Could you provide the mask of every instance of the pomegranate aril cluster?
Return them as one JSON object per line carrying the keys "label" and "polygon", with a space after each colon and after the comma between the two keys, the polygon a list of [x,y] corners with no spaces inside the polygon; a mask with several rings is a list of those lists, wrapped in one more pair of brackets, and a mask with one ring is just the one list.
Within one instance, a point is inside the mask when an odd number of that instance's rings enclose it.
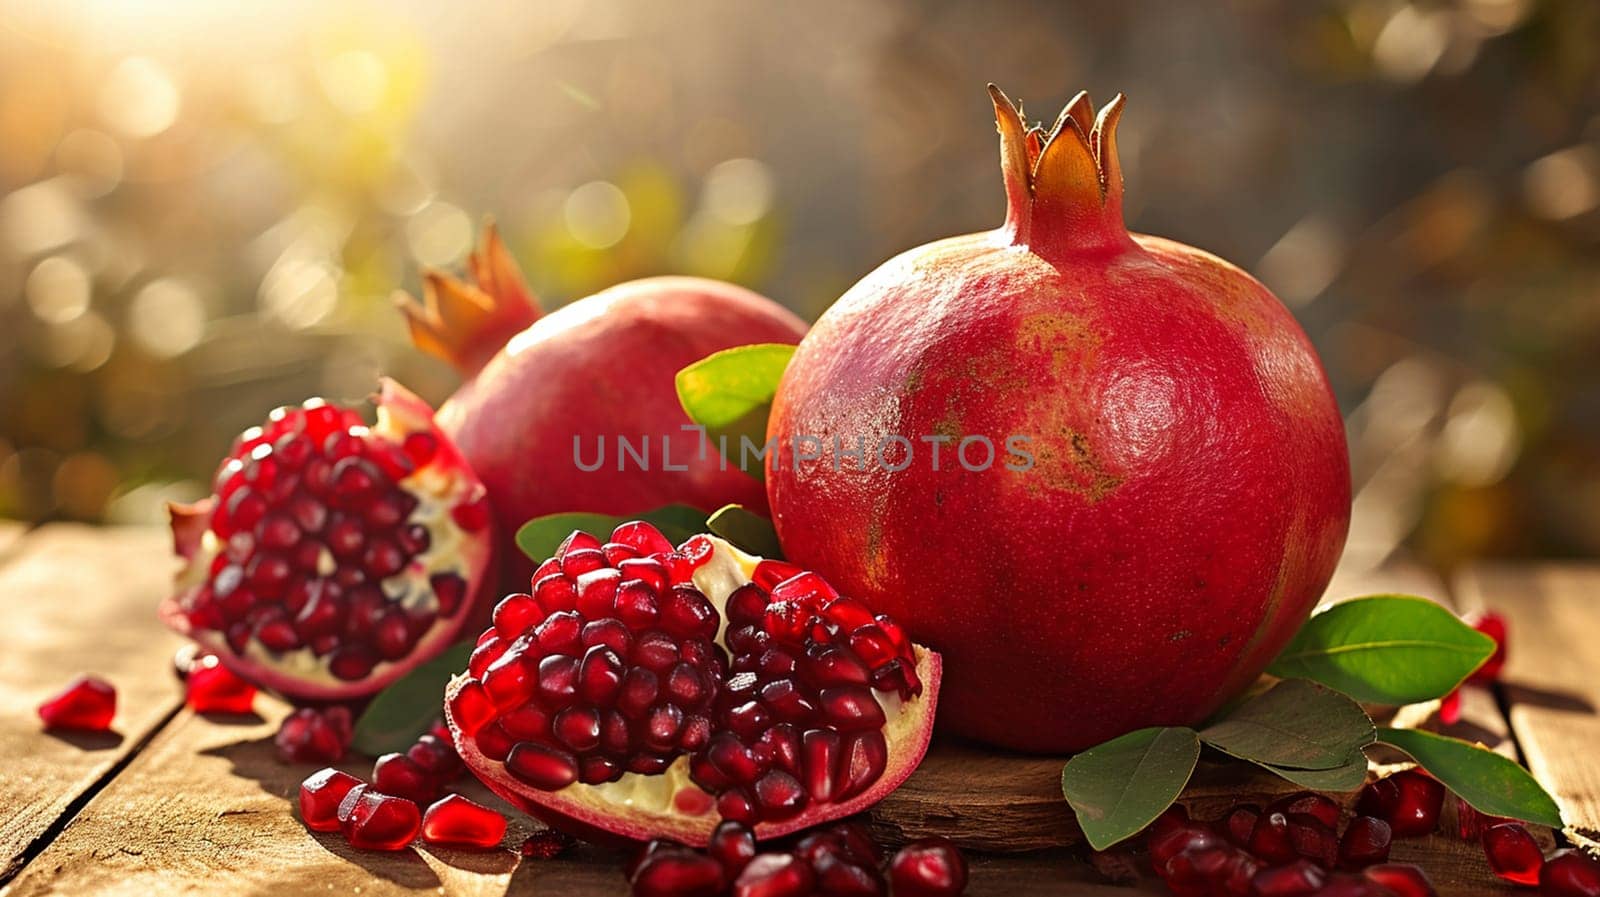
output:
{"label": "pomegranate aril cluster", "polygon": [[[1422,897],[1434,893],[1424,873],[1414,866],[1387,863],[1394,831],[1390,814],[1403,814],[1410,808],[1390,803],[1383,815],[1362,815],[1362,808],[1341,828],[1342,807],[1330,797],[1313,792],[1300,792],[1278,799],[1264,808],[1247,804],[1234,807],[1220,819],[1209,823],[1191,821],[1181,805],[1171,807],[1149,827],[1146,842],[1154,869],[1174,894],[1237,897],[1288,897],[1352,895]],[[1436,825],[1439,807],[1433,806],[1431,818]]]}
{"label": "pomegranate aril cluster", "polygon": [[886,769],[885,713],[875,691],[909,698],[921,692],[913,648],[898,625],[837,594],[821,578],[780,562],[760,561],[752,580],[726,598],[726,650],[714,641],[724,620],[695,584],[694,574],[717,550],[708,537],[695,536],[676,549],[650,524],[635,521],[617,528],[606,543],[577,531],[535,573],[530,592],[503,599],[469,662],[470,679],[452,696],[452,718],[481,753],[527,785],[544,790],[612,781],[626,773],[659,774],[680,756],[689,755],[690,778],[714,798],[719,815],[750,824],[792,818],[813,802],[842,802],[865,791]]}
{"label": "pomegranate aril cluster", "polygon": [[672,546],[649,525],[621,526],[606,544],[577,531],[535,572],[531,593],[509,595],[495,608],[492,628],[484,632],[469,662],[470,680],[452,700],[454,721],[487,758],[503,763],[512,776],[538,789],[555,790],[577,781],[592,784],[613,781],[627,772],[660,773],[677,757],[705,746],[712,730],[710,715],[727,666],[726,653],[713,642],[720,623],[716,610],[686,577],[673,578],[668,568]]}
{"label": "pomegranate aril cluster", "polygon": [[713,833],[704,852],[671,841],[655,840],[646,845],[626,870],[633,897],[801,897],[814,894],[855,897],[955,897],[964,891],[967,881],[967,863],[958,849],[946,839],[934,838],[908,844],[885,865],[882,851],[861,826],[846,822],[815,830],[779,849],[759,853],[752,829],[740,822],[725,819]]}
{"label": "pomegranate aril cluster", "polygon": [[332,676],[347,681],[363,679],[381,662],[405,657],[440,618],[453,616],[465,601],[466,580],[455,572],[436,572],[427,583],[437,600],[419,600],[409,592],[424,587],[399,575],[430,546],[430,529],[412,516],[419,501],[398,484],[433,458],[439,444],[430,433],[413,433],[402,445],[368,438],[366,426],[356,412],[313,400],[300,407],[273,410],[266,424],[242,433],[216,475],[210,530],[220,545],[206,583],[188,597],[185,609],[192,627],[220,632],[231,650],[243,656],[254,645],[275,655],[305,649],[324,659]]}
{"label": "pomegranate aril cluster", "polygon": [[840,803],[861,794],[881,776],[887,766],[886,717],[878,692],[909,699],[921,693],[913,647],[899,626],[889,618],[873,614],[862,602],[839,595],[820,577],[777,561],[762,561],[750,582],[734,591],[725,604],[731,677],[716,702],[717,735],[690,761],[691,780],[716,797],[721,816],[751,824],[792,818],[812,803]]}

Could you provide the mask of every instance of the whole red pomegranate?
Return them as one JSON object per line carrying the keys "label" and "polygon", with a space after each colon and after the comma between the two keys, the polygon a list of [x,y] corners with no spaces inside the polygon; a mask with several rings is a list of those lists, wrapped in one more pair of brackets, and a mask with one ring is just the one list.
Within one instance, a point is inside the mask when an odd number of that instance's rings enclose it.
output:
{"label": "whole red pomegranate", "polygon": [[[529,519],[553,513],[584,511],[626,515],[678,502],[709,511],[731,502],[764,509],[762,485],[704,446],[678,402],[673,379],[679,370],[717,351],[749,343],[796,343],[805,332],[804,323],[780,305],[735,285],[694,277],[656,277],[619,284],[543,316],[512,258],[492,227],[469,263],[469,281],[428,271],[423,300],[402,299],[416,346],[453,364],[468,380],[439,410],[438,420],[487,486],[505,544],[505,589],[524,588],[533,565],[510,543],[518,528]],[[619,437],[647,459],[647,465],[621,453]]]}
{"label": "whole red pomegranate", "polygon": [[942,726],[996,745],[1037,752],[1075,751],[1142,726],[1196,723],[1255,678],[1305,618],[1328,581],[1349,526],[1350,482],[1341,418],[1316,354],[1290,314],[1262,285],[1231,264],[1191,247],[1126,231],[1115,137],[1122,97],[1099,111],[1080,93],[1049,131],[1026,127],[1008,99],[993,87],[1009,213],[1001,229],[929,243],[890,260],[854,286],[813,326],[786,371],[768,424],[781,455],[766,484],[777,530],[788,557],[903,622],[912,637],[944,653],[948,671]]}
{"label": "whole red pomegranate", "polygon": [[184,562],[173,593],[158,611],[170,627],[192,638],[238,676],[293,699],[334,702],[368,697],[451,644],[475,612],[477,597],[491,563],[492,526],[484,487],[436,425],[428,405],[393,381],[385,380],[378,398],[378,421],[369,428],[357,412],[313,399],[298,407],[282,407],[239,436],[214,477],[214,494],[196,504],[171,506],[175,549]]}

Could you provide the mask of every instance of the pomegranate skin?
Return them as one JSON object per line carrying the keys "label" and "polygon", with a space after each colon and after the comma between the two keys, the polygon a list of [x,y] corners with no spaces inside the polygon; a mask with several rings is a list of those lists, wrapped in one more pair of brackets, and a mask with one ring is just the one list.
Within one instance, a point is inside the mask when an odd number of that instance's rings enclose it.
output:
{"label": "pomegranate skin", "polygon": [[[524,589],[533,566],[512,541],[520,525],[537,516],[574,511],[626,515],[680,502],[709,512],[731,502],[764,511],[766,502],[761,483],[702,447],[674,391],[677,371],[718,351],[752,343],[796,343],[805,332],[805,323],[779,304],[733,284],[695,277],[655,277],[623,283],[541,316],[514,263],[491,229],[471,266],[476,285],[430,274],[427,307],[413,301],[404,306],[418,347],[453,362],[468,380],[440,409],[437,419],[487,486],[501,529],[504,588]],[[648,436],[648,471],[630,459],[618,471],[619,435],[636,447]],[[481,320],[448,310],[469,293],[478,307],[488,304],[496,312]],[[575,459],[574,439],[585,465],[594,465],[600,439],[605,443],[604,464],[592,471],[581,470]],[[670,470],[663,463],[661,439],[670,440]],[[483,345],[504,345],[486,361]]]}
{"label": "pomegranate skin", "polygon": [[[1073,752],[1143,726],[1195,724],[1256,678],[1308,615],[1331,575],[1349,527],[1350,477],[1342,421],[1316,354],[1294,319],[1267,289],[1240,269],[1195,248],[1125,231],[1115,141],[1120,96],[1095,119],[1086,94],[1074,100],[1050,134],[1024,129],[1010,101],[994,89],[1010,212],[1001,229],[920,246],[885,263],[842,296],[801,343],[776,395],[767,435],[777,438],[780,464],[766,479],[770,507],[787,556],[904,623],[911,637],[944,653],[947,672],[940,727],[1002,747],[1033,752]],[[871,462],[872,445],[888,433],[911,440],[914,462],[897,473]],[[996,455],[986,469],[965,470],[955,451],[967,436],[988,437]],[[870,469],[833,451],[835,436],[848,448],[865,436]],[[822,440],[821,459],[799,462],[795,439],[803,435]],[[1026,436],[1033,466],[1006,450],[1010,436]],[[950,437],[934,470],[929,439]],[[971,443],[966,458],[983,469],[984,445]]]}

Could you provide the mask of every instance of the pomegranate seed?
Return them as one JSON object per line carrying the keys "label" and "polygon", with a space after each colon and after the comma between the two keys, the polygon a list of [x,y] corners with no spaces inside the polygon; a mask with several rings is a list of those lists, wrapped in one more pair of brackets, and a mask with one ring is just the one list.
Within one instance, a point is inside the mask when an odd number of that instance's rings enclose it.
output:
{"label": "pomegranate seed", "polygon": [[1518,884],[1527,885],[1537,885],[1544,862],[1542,851],[1532,835],[1524,825],[1515,822],[1493,825],[1482,833],[1481,841],[1491,869],[1499,878]]}
{"label": "pomegranate seed", "polygon": [[1186,809],[1183,804],[1172,804],[1160,813],[1146,828],[1146,842],[1148,846],[1161,837],[1171,832],[1188,827],[1190,822],[1190,818]]}
{"label": "pomegranate seed", "polygon": [[192,668],[186,681],[186,703],[191,709],[201,713],[247,714],[252,712],[256,689],[220,663],[215,656],[206,656]]}
{"label": "pomegranate seed", "polygon": [[291,763],[334,763],[343,759],[351,739],[353,727],[349,710],[341,705],[325,708],[300,708],[284,719],[274,740],[278,755],[283,761]]}
{"label": "pomegranate seed", "polygon": [[1222,821],[1220,828],[1227,839],[1237,847],[1248,847],[1249,841],[1261,812],[1258,806],[1251,804],[1234,806]]}
{"label": "pomegranate seed", "polygon": [[577,764],[572,755],[558,749],[535,743],[523,742],[512,748],[505,762],[507,770],[520,780],[542,790],[558,790],[577,780]]}
{"label": "pomegranate seed", "polygon": [[753,832],[747,825],[734,821],[728,820],[720,823],[710,837],[707,850],[710,856],[720,864],[725,874],[730,880],[736,877],[756,854],[756,842]]}
{"label": "pomegranate seed", "polygon": [[1259,870],[1252,881],[1253,893],[1259,897],[1300,897],[1314,893],[1323,886],[1327,878],[1326,872],[1314,862],[1303,858],[1281,865],[1272,866]]}
{"label": "pomegranate seed", "polygon": [[417,835],[421,824],[421,816],[417,805],[409,800],[375,791],[370,786],[356,786],[349,791],[339,806],[338,819],[345,838],[353,848],[369,850],[394,851],[405,849]]}
{"label": "pomegranate seed", "polygon": [[1398,805],[1400,797],[1398,784],[1393,775],[1367,784],[1359,792],[1354,810],[1355,814],[1375,817],[1388,821]]}
{"label": "pomegranate seed", "polygon": [[665,554],[673,551],[673,545],[652,524],[642,521],[632,521],[619,526],[612,532],[611,541],[625,545],[635,550],[640,556],[656,554]]}
{"label": "pomegranate seed", "polygon": [[1296,813],[1304,813],[1314,816],[1324,825],[1330,828],[1337,828],[1342,810],[1338,803],[1325,795],[1309,791],[1300,791],[1275,800],[1266,809],[1266,813],[1281,812],[1287,816]]}
{"label": "pomegranate seed", "polygon": [[572,836],[550,829],[545,829],[528,836],[519,846],[520,855],[527,858],[540,859],[552,859],[566,852],[576,843]]}
{"label": "pomegranate seed", "polygon": [[1194,894],[1198,897],[1210,893],[1213,883],[1219,883],[1228,875],[1230,868],[1240,851],[1230,846],[1221,844],[1203,848],[1183,851],[1158,870],[1169,889],[1180,895]]}
{"label": "pomegranate seed", "polygon": [[1292,813],[1287,815],[1287,831],[1295,853],[1303,857],[1317,861],[1325,868],[1332,868],[1337,860],[1339,839],[1335,831],[1317,817],[1307,813]]}
{"label": "pomegranate seed", "polygon": [[458,776],[462,769],[461,761],[452,744],[439,738],[433,733],[421,735],[405,754],[419,769],[431,776],[438,782],[446,782]]}
{"label": "pomegranate seed", "polygon": [[1363,873],[1366,878],[1386,889],[1397,897],[1437,897],[1435,889],[1426,875],[1419,867],[1410,864],[1391,863],[1371,866]]}
{"label": "pomegranate seed", "polygon": [[1258,820],[1251,836],[1249,846],[1250,852],[1267,863],[1286,863],[1292,860],[1298,855],[1291,837],[1287,817],[1281,813],[1264,813]]}
{"label": "pomegranate seed", "polygon": [[1375,817],[1365,816],[1356,816],[1349,823],[1339,843],[1338,856],[1338,868],[1355,871],[1374,864],[1383,863],[1388,860],[1392,837],[1392,830],[1388,823]]}
{"label": "pomegranate seed", "polygon": [[541,621],[547,614],[541,611],[539,605],[530,594],[511,594],[504,598],[493,610],[493,625],[500,637],[507,640],[513,640]]}
{"label": "pomegranate seed", "polygon": [[116,690],[107,682],[98,676],[81,676],[71,681],[68,686],[39,705],[38,713],[47,729],[65,729],[85,731],[107,731],[110,727],[116,711]]}
{"label": "pomegranate seed", "polygon": [[506,832],[507,822],[502,814],[455,794],[450,794],[429,806],[421,821],[421,836],[427,843],[460,848],[488,849],[499,845]]}
{"label": "pomegranate seed", "polygon": [[299,806],[303,823],[312,831],[334,831],[340,828],[338,813],[341,803],[352,789],[362,784],[358,778],[333,768],[325,768],[314,773],[303,781],[300,788]]}
{"label": "pomegranate seed", "polygon": [[400,753],[391,753],[380,756],[374,765],[372,785],[375,789],[386,794],[412,801],[421,807],[426,806],[437,797],[438,787],[433,778],[419,767],[405,755]]}
{"label": "pomegranate seed", "polygon": [[470,681],[452,696],[450,708],[453,721],[463,734],[469,736],[477,733],[483,726],[494,718],[495,710],[493,703],[478,681]]}
{"label": "pomegranate seed", "polygon": [[1555,852],[1545,859],[1539,880],[1540,893],[1548,897],[1600,897],[1600,863],[1577,849],[1563,849]]}
{"label": "pomegranate seed", "polygon": [[1371,880],[1359,875],[1341,873],[1332,875],[1320,890],[1316,892],[1317,897],[1394,897],[1393,892]]}
{"label": "pomegranate seed", "polygon": [[1481,684],[1493,682],[1499,679],[1506,661],[1507,626],[1504,617],[1494,612],[1487,612],[1472,620],[1473,627],[1478,631],[1492,638],[1497,645],[1493,653],[1470,677],[1470,681]]}
{"label": "pomegranate seed", "polygon": [[952,842],[943,838],[929,838],[912,842],[900,850],[891,861],[889,874],[893,892],[898,897],[953,897],[964,892],[968,878],[967,862],[960,851]]}
{"label": "pomegranate seed", "polygon": [[631,892],[634,897],[713,897],[723,892],[726,881],[722,866],[713,858],[678,845],[667,845],[649,849],[630,878]]}
{"label": "pomegranate seed", "polygon": [[1446,789],[1436,780],[1419,770],[1406,770],[1388,777],[1394,784],[1397,790],[1396,802],[1386,819],[1390,824],[1396,837],[1414,837],[1429,834],[1437,828],[1438,819]]}
{"label": "pomegranate seed", "polygon": [[1458,797],[1455,799],[1458,827],[1458,837],[1463,840],[1479,840],[1485,830],[1494,825],[1514,821],[1507,818],[1491,816],[1480,813],[1464,800]]}

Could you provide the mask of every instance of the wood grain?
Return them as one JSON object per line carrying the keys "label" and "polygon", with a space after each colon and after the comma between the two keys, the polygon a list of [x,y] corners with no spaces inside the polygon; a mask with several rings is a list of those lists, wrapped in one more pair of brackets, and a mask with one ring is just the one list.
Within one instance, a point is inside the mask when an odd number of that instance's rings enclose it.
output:
{"label": "wood grain", "polygon": [[[50,525],[23,535],[0,572],[0,599],[6,602],[6,649],[0,652],[0,755],[9,759],[0,766],[0,879],[3,883],[85,794],[91,790],[174,712],[180,701],[169,660],[179,641],[156,622],[154,607],[170,581],[165,537],[153,530],[99,530],[73,525]],[[37,704],[83,672],[99,673],[118,687],[119,707],[112,734],[96,735],[43,732],[36,713]]]}
{"label": "wood grain", "polygon": [[1509,719],[1530,769],[1556,798],[1568,824],[1569,838],[1592,847],[1600,847],[1600,767],[1594,755],[1600,740],[1600,640],[1600,565],[1533,564],[1516,566],[1486,565],[1466,569],[1456,583],[1464,601],[1501,612],[1508,617],[1508,654],[1501,687],[1510,709]]}

